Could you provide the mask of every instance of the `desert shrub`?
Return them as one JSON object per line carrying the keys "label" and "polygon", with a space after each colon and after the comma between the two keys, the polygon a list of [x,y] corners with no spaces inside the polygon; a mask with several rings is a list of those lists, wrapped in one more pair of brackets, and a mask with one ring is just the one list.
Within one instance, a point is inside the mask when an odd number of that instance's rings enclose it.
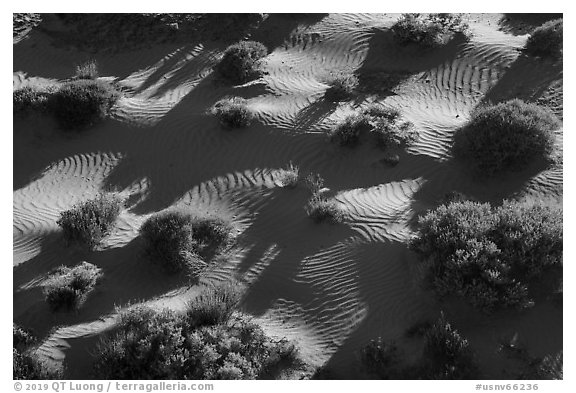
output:
{"label": "desert shrub", "polygon": [[313,195],[317,194],[321,193],[320,192],[324,187],[324,180],[320,174],[309,173],[305,180],[304,179],[306,186]]}
{"label": "desert shrub", "polygon": [[528,53],[535,56],[540,56],[561,57],[563,50],[563,19],[557,19],[555,20],[548,21],[535,29],[527,40],[525,48]]}
{"label": "desert shrub", "polygon": [[329,133],[330,141],[336,143],[340,146],[347,146],[351,147],[358,144],[362,132],[370,130],[369,118],[361,114],[354,114],[345,118],[342,122],[337,124]]}
{"label": "desert shrub", "polygon": [[75,131],[83,129],[94,124],[107,116],[119,97],[118,91],[109,83],[101,81],[79,79],[64,83],[56,92],[50,96],[50,103],[51,111],[62,129]]}
{"label": "desert shrub", "polygon": [[360,113],[367,116],[371,119],[386,119],[391,121],[395,121],[401,117],[401,113],[400,110],[394,107],[390,106],[383,105],[375,103],[373,103],[365,107]]}
{"label": "desert shrub", "polygon": [[475,363],[467,340],[461,337],[457,330],[453,329],[451,325],[442,314],[440,318],[425,334],[425,342],[423,354],[423,360],[428,366],[427,372],[429,373],[428,378],[433,379],[474,379],[477,374],[477,367]]}
{"label": "desert shrub", "polygon": [[186,310],[186,316],[188,324],[192,327],[208,326],[215,325],[227,322],[240,301],[241,293],[237,285],[230,284],[226,284],[204,289],[197,297],[188,302]]}
{"label": "desert shrub", "polygon": [[71,268],[64,266],[57,268],[49,277],[44,287],[44,292],[46,301],[50,306],[54,310],[64,307],[68,309],[73,308],[79,308],[102,275],[101,270],[97,266],[83,261],[82,263]]}
{"label": "desert shrub", "polygon": [[330,78],[331,79],[328,81],[329,87],[325,92],[325,96],[328,100],[333,101],[339,101],[347,99],[353,96],[355,90],[358,86],[359,82],[358,78],[353,74],[340,73]]}
{"label": "desert shrub", "polygon": [[549,159],[553,152],[555,138],[554,132],[561,124],[554,114],[546,108],[516,99],[506,102],[477,108],[472,114],[470,119],[465,126],[458,130],[455,135],[453,148],[455,156],[465,158],[475,172],[484,176],[492,175],[506,171],[522,169],[529,161],[536,159]]}
{"label": "desert shrub", "polygon": [[38,111],[43,112],[47,110],[47,106],[50,95],[49,90],[26,86],[24,87],[13,91],[13,114],[26,114],[31,111]]}
{"label": "desert shrub", "polygon": [[259,74],[259,60],[267,55],[267,49],[262,43],[253,41],[242,41],[228,47],[225,51],[223,56],[216,69],[219,74],[235,83],[244,83]]}
{"label": "desert shrub", "polygon": [[341,209],[336,201],[326,198],[319,194],[314,194],[306,204],[305,209],[308,216],[316,222],[329,221],[333,223],[340,223],[345,219]]}
{"label": "desert shrub", "polygon": [[253,112],[247,107],[246,100],[240,97],[231,97],[218,101],[213,107],[211,111],[212,114],[217,117],[222,125],[229,128],[240,128],[248,126],[255,117]]}
{"label": "desert shrub", "polygon": [[109,234],[115,223],[120,213],[122,203],[121,199],[112,194],[100,194],[96,198],[77,204],[71,209],[61,213],[57,223],[62,228],[64,237],[67,242],[76,242],[87,246],[91,249],[95,249],[100,243],[105,236]]}
{"label": "desert shrub", "polygon": [[168,272],[174,273],[186,270],[194,276],[198,275],[207,265],[205,259],[225,246],[231,238],[232,226],[220,218],[206,217],[198,217],[191,214],[178,211],[173,211],[154,215],[147,219],[140,229],[140,233],[145,243],[145,250],[152,259],[159,261]]}
{"label": "desert shrub", "polygon": [[383,118],[378,120],[377,120],[372,130],[372,134],[375,136],[377,145],[384,149],[391,148],[395,148],[407,146],[413,143],[418,138],[411,122],[399,122]]}
{"label": "desert shrub", "polygon": [[280,173],[279,178],[280,183],[282,187],[291,188],[295,188],[299,181],[299,167],[290,162],[288,166]]}
{"label": "desert shrub", "polygon": [[96,60],[90,60],[86,62],[76,66],[75,75],[76,79],[95,79],[99,76],[98,70],[98,66]]}
{"label": "desert shrub", "polygon": [[456,15],[443,13],[423,15],[418,13],[408,13],[401,16],[391,29],[397,42],[403,45],[414,43],[424,47],[436,47],[441,46],[449,42],[455,34],[460,34],[468,38],[468,26],[462,20],[460,16]]}
{"label": "desert shrub", "polygon": [[44,363],[40,362],[37,356],[33,351],[31,345],[37,340],[29,332],[13,323],[13,379],[18,380],[40,380],[57,379],[61,378],[60,373],[47,368]]}
{"label": "desert shrub", "polygon": [[417,139],[417,135],[413,127],[412,123],[401,120],[401,113],[397,108],[376,104],[371,104],[359,113],[348,116],[342,122],[338,124],[330,131],[329,136],[331,141],[341,146],[354,146],[358,144],[363,133],[368,133],[373,136],[377,145],[383,149],[392,148],[404,147],[409,145]]}
{"label": "desert shrub", "polygon": [[122,315],[117,329],[100,343],[97,349],[94,369],[98,378],[110,379],[255,379],[270,376],[270,371],[285,360],[297,357],[297,351],[286,341],[275,342],[266,336],[260,327],[241,318],[217,324],[194,327],[187,324],[188,319],[168,310],[157,312],[142,307],[127,312]]}
{"label": "desert shrub", "polygon": [[396,379],[398,376],[398,367],[400,363],[400,359],[399,350],[395,343],[388,343],[380,338],[372,340],[362,348],[360,355],[360,359],[364,369],[368,374],[376,376],[381,379]]}
{"label": "desert shrub", "polygon": [[553,355],[548,355],[543,358],[538,367],[538,374],[542,379],[563,380],[563,350]]}
{"label": "desert shrub", "polygon": [[411,242],[411,246],[421,257],[430,262],[430,278],[432,286],[440,296],[452,294],[464,297],[474,306],[487,311],[502,307],[526,308],[534,304],[529,297],[526,282],[548,268],[561,265],[562,257],[562,209],[541,204],[526,204],[519,202],[505,202],[501,207],[493,208],[489,205],[466,201],[467,202],[453,202],[443,205],[419,218],[419,226],[417,235]]}

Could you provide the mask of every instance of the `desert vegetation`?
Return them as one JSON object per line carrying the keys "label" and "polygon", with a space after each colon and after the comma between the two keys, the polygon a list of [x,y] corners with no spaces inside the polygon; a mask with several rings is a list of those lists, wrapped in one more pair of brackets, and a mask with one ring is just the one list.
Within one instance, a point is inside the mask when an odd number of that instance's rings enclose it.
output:
{"label": "desert vegetation", "polygon": [[62,228],[64,238],[67,243],[78,243],[92,249],[97,248],[101,242],[112,230],[121,210],[123,202],[119,197],[113,194],[99,194],[97,197],[77,204],[70,209],[62,212],[56,223]]}
{"label": "desert vegetation", "polygon": [[94,265],[83,261],[82,263],[73,267],[62,266],[57,268],[49,276],[44,285],[45,300],[54,312],[60,308],[73,309],[79,309],[102,275],[101,269]]}
{"label": "desert vegetation", "polygon": [[324,179],[318,174],[310,173],[305,180],[306,185],[312,194],[305,206],[305,210],[307,214],[314,222],[318,223],[326,221],[332,223],[341,223],[344,219],[344,215],[337,201],[332,198],[328,198],[325,194],[328,189],[324,188]]}
{"label": "desert vegetation", "polygon": [[325,95],[326,99],[336,102],[345,100],[351,98],[358,86],[359,82],[358,77],[353,74],[342,73],[338,73],[330,78],[328,82],[329,88],[325,91]]}
{"label": "desert vegetation", "polygon": [[42,113],[48,111],[48,102],[51,95],[50,89],[46,88],[26,86],[20,89],[14,90],[13,95],[13,114],[25,115],[31,112],[37,112]]}
{"label": "desert vegetation", "polygon": [[251,122],[255,117],[255,115],[247,105],[246,100],[240,97],[229,97],[219,101],[211,108],[211,113],[218,118],[222,126],[229,128],[241,128],[249,126]]}
{"label": "desert vegetation", "polygon": [[558,129],[561,123],[551,111],[543,107],[517,99],[493,105],[480,106],[472,113],[469,121],[455,133],[453,149],[455,156],[463,159],[478,176],[492,176],[506,171],[523,169],[533,160],[550,160],[553,154],[555,139],[554,130]]}
{"label": "desert vegetation", "polygon": [[121,95],[114,85],[104,81],[81,78],[65,82],[60,85],[45,88],[41,87],[24,87],[13,92],[13,110],[15,114],[26,114],[32,111],[49,114],[55,118],[60,128],[66,131],[79,131],[95,124],[108,116],[111,109]]}
{"label": "desert vegetation", "polygon": [[208,260],[215,254],[226,246],[232,238],[232,225],[221,218],[197,216],[189,212],[179,211],[170,211],[156,214],[146,220],[139,230],[145,244],[145,250],[149,257],[160,264],[167,272],[174,273],[185,271],[193,276],[198,276],[208,265]]}
{"label": "desert vegetation", "polygon": [[420,357],[414,362],[408,362],[401,350],[394,342],[388,342],[380,338],[371,341],[360,350],[360,359],[363,369],[368,375],[382,379],[476,379],[479,375],[478,367],[467,340],[461,336],[446,319],[442,312],[440,317],[434,324],[421,326],[422,334],[424,341]]}
{"label": "desert vegetation", "polygon": [[526,52],[531,55],[557,58],[561,57],[563,53],[563,19],[556,19],[554,20],[548,21],[535,29],[527,40],[525,47]]}
{"label": "desert vegetation", "polygon": [[18,380],[41,380],[58,379],[62,377],[59,372],[51,370],[43,363],[39,360],[37,356],[34,352],[33,346],[37,340],[30,332],[13,323],[13,379]]}
{"label": "desert vegetation", "polygon": [[534,304],[528,293],[528,283],[548,268],[562,268],[562,209],[558,207],[518,202],[505,202],[501,207],[493,207],[487,203],[466,202],[443,204],[420,218],[417,236],[411,242],[411,248],[430,264],[430,278],[432,286],[440,296],[453,295],[462,296],[474,306],[485,311],[509,307],[526,308]]}
{"label": "desert vegetation", "polygon": [[285,339],[274,340],[267,336],[259,326],[249,321],[241,314],[232,312],[240,296],[233,287],[229,286],[225,289],[206,288],[197,299],[190,302],[184,315],[168,310],[156,311],[140,306],[121,313],[118,327],[102,341],[97,348],[94,369],[97,378],[110,379],[248,379],[273,378],[292,368],[297,368],[301,364],[297,348]]}
{"label": "desert vegetation", "polygon": [[75,71],[75,78],[80,79],[90,79],[95,80],[99,75],[98,66],[96,60],[93,59],[77,65]]}
{"label": "desert vegetation", "polygon": [[228,47],[225,51],[221,60],[216,68],[217,72],[223,77],[235,83],[244,83],[259,75],[260,69],[260,60],[268,54],[267,48],[259,42],[253,41],[241,41]]}
{"label": "desert vegetation", "polygon": [[402,15],[395,24],[391,28],[395,39],[399,44],[404,45],[411,43],[427,48],[438,47],[446,44],[456,35],[469,36],[468,25],[462,21],[461,16],[447,13],[439,13],[426,15],[418,13],[408,13]]}
{"label": "desert vegetation", "polygon": [[292,188],[296,187],[300,179],[299,172],[299,167],[291,162],[282,171],[279,175],[279,181],[282,187],[287,188]]}
{"label": "desert vegetation", "polygon": [[341,122],[336,125],[329,133],[329,137],[332,142],[340,146],[352,147],[357,145],[364,135],[371,135],[375,142],[375,144],[384,150],[410,146],[417,139],[417,135],[413,127],[412,123],[402,120],[401,112],[395,108],[378,104],[371,104],[358,113],[350,115]]}

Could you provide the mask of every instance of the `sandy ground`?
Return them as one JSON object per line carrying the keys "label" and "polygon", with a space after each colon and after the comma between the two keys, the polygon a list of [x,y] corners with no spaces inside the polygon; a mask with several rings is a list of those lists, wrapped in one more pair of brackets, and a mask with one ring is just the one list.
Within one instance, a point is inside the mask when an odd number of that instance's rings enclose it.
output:
{"label": "sandy ground", "polygon": [[[502,20],[502,15],[465,15],[474,34],[470,42],[454,42],[441,49],[423,53],[415,48],[397,48],[388,29],[399,15],[361,14],[331,14],[320,20],[299,23],[272,15],[265,31],[256,30],[251,37],[270,45],[263,78],[237,87],[215,83],[212,69],[227,45],[210,41],[160,45],[113,54],[91,54],[59,46],[42,29],[34,29],[14,44],[13,89],[30,84],[52,84],[73,74],[73,65],[92,57],[98,61],[101,75],[111,76],[126,90],[111,119],[78,136],[62,136],[48,118],[14,119],[13,247],[14,257],[14,321],[34,331],[43,341],[38,351],[44,359],[66,366],[66,378],[86,378],[91,374],[89,353],[104,331],[114,325],[116,308],[144,302],[159,307],[181,308],[197,290],[180,277],[164,275],[144,259],[137,235],[140,224],[153,213],[179,206],[215,211],[232,219],[241,236],[225,262],[213,267],[202,276],[202,282],[223,281],[234,277],[248,285],[242,307],[271,334],[297,340],[306,361],[315,367],[325,364],[341,378],[358,377],[357,349],[377,335],[401,343],[412,357],[417,346],[403,336],[406,329],[418,321],[437,318],[442,309],[475,349],[488,377],[503,378],[511,364],[497,351],[500,337],[515,334],[535,357],[562,349],[562,309],[544,301],[530,311],[483,316],[457,303],[441,303],[421,285],[422,267],[406,246],[418,215],[437,204],[449,191],[458,191],[482,201],[497,201],[521,195],[538,199],[562,199],[562,164],[546,169],[534,167],[500,180],[476,181],[450,157],[451,137],[477,103],[518,97],[542,103],[562,117],[562,65],[526,57],[520,51],[528,37],[524,28]],[[383,152],[365,143],[354,150],[338,148],[327,141],[326,133],[336,121],[374,101],[397,106],[415,126],[420,138],[402,157],[394,169],[380,164]],[[128,200],[116,228],[96,253],[64,246],[56,221],[61,212],[103,190],[115,190]],[[75,265],[84,259],[101,267],[105,278],[78,313],[51,313],[40,291],[48,272],[57,265]],[[346,214],[343,225],[313,224],[303,209],[309,193],[303,186],[290,190],[280,187],[279,175],[291,160],[303,174],[320,172]],[[370,75],[404,72],[409,78],[391,88],[364,92],[349,103],[333,104],[322,99],[329,75],[342,70]],[[227,132],[205,111],[225,95],[243,96],[259,119],[246,130]],[[562,130],[558,130],[558,145],[562,146]]]}

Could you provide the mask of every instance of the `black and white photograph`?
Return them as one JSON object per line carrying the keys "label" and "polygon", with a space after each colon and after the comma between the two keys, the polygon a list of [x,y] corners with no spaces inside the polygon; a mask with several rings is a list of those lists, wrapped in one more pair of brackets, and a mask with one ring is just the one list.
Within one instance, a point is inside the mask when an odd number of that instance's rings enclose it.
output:
{"label": "black and white photograph", "polygon": [[[251,12],[276,8],[260,5],[191,13],[203,7],[181,3],[154,13],[134,4],[130,13],[107,7],[77,13],[75,7],[40,6],[69,13],[13,13],[13,105],[12,128],[12,225],[13,381],[5,386],[19,390],[77,391],[182,390],[238,390],[220,380],[299,380],[289,388],[315,392],[331,380],[358,381],[357,390],[384,392],[389,383],[428,381],[415,391],[453,391],[445,380],[460,380],[458,392],[494,390],[563,391],[564,316],[563,311],[563,7],[551,3],[546,12],[508,13],[482,12],[387,12],[387,4],[373,4],[371,12],[317,12],[336,8],[324,3],[294,12]],[[460,9],[441,4],[432,10]]]}

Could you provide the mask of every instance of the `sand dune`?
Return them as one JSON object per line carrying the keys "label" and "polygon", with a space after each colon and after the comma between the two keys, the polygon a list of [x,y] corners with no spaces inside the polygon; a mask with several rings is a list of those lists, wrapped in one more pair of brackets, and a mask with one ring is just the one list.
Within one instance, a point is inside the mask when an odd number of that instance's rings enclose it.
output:
{"label": "sand dune", "polygon": [[[212,71],[225,47],[216,41],[179,46],[167,44],[128,53],[96,55],[61,49],[42,30],[34,30],[14,47],[14,89],[30,84],[53,83],[71,76],[75,63],[95,57],[103,75],[110,75],[125,92],[109,119],[81,135],[63,136],[45,119],[14,120],[13,250],[14,254],[14,321],[38,331],[43,341],[38,354],[66,367],[68,378],[82,378],[89,374],[91,364],[85,355],[104,331],[114,325],[116,308],[142,303],[179,309],[198,292],[183,277],[167,276],[144,258],[138,237],[138,228],[149,215],[169,208],[186,208],[223,215],[232,220],[239,238],[222,262],[210,267],[201,277],[202,284],[236,279],[247,285],[242,308],[264,326],[270,334],[296,339],[311,366],[327,363],[343,377],[355,376],[356,349],[374,337],[402,340],[405,329],[413,323],[438,316],[441,305],[418,283],[423,270],[406,246],[418,215],[437,204],[449,191],[459,191],[488,202],[523,194],[562,198],[562,165],[515,175],[512,181],[477,182],[452,160],[450,149],[454,131],[468,119],[471,110],[486,99],[499,100],[506,94],[544,100],[557,114],[562,115],[562,68],[524,58],[519,51],[527,37],[500,31],[495,16],[470,15],[473,40],[451,42],[446,48],[421,54],[395,45],[389,29],[398,15],[356,14],[333,14],[312,24],[295,26],[264,59],[265,76],[244,85],[230,86],[218,82]],[[397,106],[418,132],[419,140],[401,155],[400,164],[392,169],[379,164],[383,152],[366,142],[354,150],[336,147],[328,142],[326,132],[338,121],[372,101]],[[56,222],[61,212],[105,189],[116,191],[127,201],[116,228],[96,252],[64,247]],[[62,264],[76,264],[84,259],[104,269],[104,279],[78,314],[50,313],[42,297],[41,285],[49,270]],[[301,174],[320,173],[346,216],[343,225],[316,224],[307,218],[303,207],[310,194],[302,184],[292,190],[281,188],[280,174],[290,161],[299,166]],[[350,103],[328,103],[323,97],[330,75],[342,71],[369,74],[403,72],[410,76],[383,94],[364,93]],[[243,96],[257,115],[257,121],[247,129],[227,132],[206,112],[217,100],[229,95]],[[535,75],[544,75],[537,86],[524,84]],[[541,321],[539,327],[557,332],[560,327]],[[464,329],[473,337],[478,331],[468,324]],[[495,339],[485,344],[492,349],[497,344]]]}

